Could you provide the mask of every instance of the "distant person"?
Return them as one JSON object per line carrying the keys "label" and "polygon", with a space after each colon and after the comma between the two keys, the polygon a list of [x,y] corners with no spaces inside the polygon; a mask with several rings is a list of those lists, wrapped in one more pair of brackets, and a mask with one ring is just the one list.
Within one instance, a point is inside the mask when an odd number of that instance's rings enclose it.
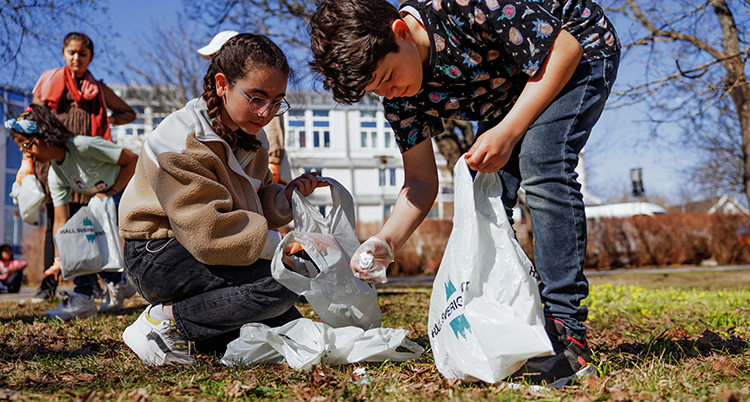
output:
{"label": "distant person", "polygon": [[[276,116],[263,129],[257,136],[262,143],[267,139],[268,146],[269,162],[268,166],[273,175],[273,183],[287,184],[291,178],[291,171],[289,163],[285,156],[283,121],[283,116]],[[197,52],[203,59],[210,60],[219,50],[226,41],[239,33],[232,30],[227,30],[220,32],[213,37],[209,44],[197,50]],[[266,138],[262,138],[264,134]]]}
{"label": "distant person", "polygon": [[238,337],[240,326],[254,321],[277,327],[302,316],[293,305],[298,296],[271,277],[271,258],[282,237],[274,230],[292,221],[291,196],[295,188],[306,197],[322,184],[314,174],[304,174],[285,186],[272,183],[267,154],[256,135],[273,117],[284,114],[290,107],[284,98],[291,69],[281,49],[265,36],[245,33],[233,36],[212,59],[203,81],[204,93],[164,119],[144,143],[135,176],[124,192],[120,212],[120,231],[125,240],[126,272],[139,292],[150,304],[135,322],[124,331],[123,340],[145,364],[192,363],[189,342],[195,342],[198,350],[224,352],[228,342]]}
{"label": "distant person", "polygon": [[[38,162],[50,164],[47,177],[48,187],[54,209],[55,218],[52,229],[55,234],[71,217],[69,205],[72,191],[92,197],[113,197],[116,204],[134,172],[138,158],[134,153],[98,136],[73,136],[48,107],[32,104],[29,112],[25,112],[19,118],[8,120],[6,124],[12,138],[22,152]],[[45,314],[48,318],[58,318],[64,320],[89,317],[98,314],[93,295],[98,280],[97,274],[80,275],[73,279],[76,288],[56,309],[47,310]],[[110,295],[109,303],[101,306],[102,311],[116,312],[122,309],[124,299],[133,295],[135,291],[122,272],[99,272],[98,276],[106,282]],[[59,266],[59,258],[55,257],[55,264]],[[54,255],[58,255],[57,244]]]}
{"label": "distant person", "polygon": [[[83,33],[71,32],[64,37],[62,49],[65,66],[57,69],[45,71],[40,77],[33,90],[33,103],[49,107],[69,132],[75,135],[98,136],[111,141],[110,124],[119,125],[132,122],[136,116],[135,112],[107,86],[94,78],[88,68],[94,56],[94,45],[90,38]],[[48,194],[45,200],[47,229],[45,238],[44,267],[51,267],[54,262],[54,245],[53,240],[54,210],[47,186],[47,175],[49,163],[36,162],[35,172]],[[48,275],[43,278],[37,294],[32,298],[32,302],[40,302],[54,298],[58,279],[53,275]],[[82,206],[88,204],[89,196],[71,191],[71,198],[69,205],[71,216]],[[108,109],[112,112],[110,116],[106,115]]]}
{"label": "distant person", "polygon": [[0,293],[18,293],[22,285],[23,279],[23,271],[27,266],[27,262],[21,260],[15,259],[12,247],[8,244],[0,245]]}

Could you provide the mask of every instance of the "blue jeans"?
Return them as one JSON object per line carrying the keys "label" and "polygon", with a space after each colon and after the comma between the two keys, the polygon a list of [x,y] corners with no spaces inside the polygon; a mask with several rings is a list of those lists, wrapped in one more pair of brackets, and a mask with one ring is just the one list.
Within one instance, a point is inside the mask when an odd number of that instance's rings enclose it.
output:
{"label": "blue jeans", "polygon": [[251,322],[261,322],[270,326],[280,326],[301,316],[294,306],[297,295],[276,281],[271,275],[269,260],[258,260],[250,266],[219,266],[205,265],[193,257],[175,238],[146,241],[142,240],[125,240],[125,251],[126,273],[138,292],[151,304],[172,302],[173,314],[178,331],[186,340],[199,341],[213,338],[230,340],[237,337],[241,326]]}
{"label": "blue jeans", "polygon": [[[540,289],[545,315],[562,321],[573,336],[582,339],[586,334],[586,327],[581,323],[587,319],[588,308],[580,302],[588,296],[588,284],[583,271],[587,237],[585,211],[575,168],[578,163],[578,155],[584,146],[594,125],[600,117],[617,74],[619,54],[605,59],[579,64],[572,78],[557,97],[530,127],[523,138],[516,146],[507,164],[498,172],[503,182],[503,200],[512,223],[512,207],[516,205],[519,186],[526,190],[526,201],[530,209],[534,244],[534,260],[540,279]],[[492,127],[496,123],[479,123],[478,136]]]}

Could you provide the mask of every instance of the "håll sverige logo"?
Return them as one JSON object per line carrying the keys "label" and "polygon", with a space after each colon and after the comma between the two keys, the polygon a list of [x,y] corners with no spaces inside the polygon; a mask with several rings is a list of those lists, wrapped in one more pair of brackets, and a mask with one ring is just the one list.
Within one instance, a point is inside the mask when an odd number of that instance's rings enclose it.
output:
{"label": "h\u00e5ll sverige logo", "polygon": [[[96,241],[96,237],[95,233],[92,233],[88,234],[88,232],[85,236],[87,240],[91,243],[93,243]],[[87,216],[83,221],[83,226],[91,226],[93,229],[93,223]]]}
{"label": "h\u00e5ll sverige logo", "polygon": [[456,312],[459,308],[463,307],[463,294],[469,282],[461,283],[461,293],[457,293],[457,289],[449,277],[444,285],[445,289],[447,305],[439,318],[439,322],[435,323],[430,333],[431,337],[435,337],[441,331],[443,324],[446,320],[450,320],[449,324],[452,329],[455,336],[459,340],[459,333],[465,340],[467,337],[467,331],[471,333],[471,328],[469,323],[464,314],[462,313],[452,318],[452,314]]}

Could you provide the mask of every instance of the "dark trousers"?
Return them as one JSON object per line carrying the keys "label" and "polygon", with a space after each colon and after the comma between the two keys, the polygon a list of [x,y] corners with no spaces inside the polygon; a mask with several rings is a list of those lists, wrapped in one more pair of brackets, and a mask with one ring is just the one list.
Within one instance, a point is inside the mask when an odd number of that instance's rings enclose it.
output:
{"label": "dark trousers", "polygon": [[272,326],[279,326],[302,316],[293,305],[298,296],[272,278],[269,260],[259,260],[249,266],[220,266],[203,264],[190,254],[175,238],[146,241],[142,240],[125,240],[124,254],[128,278],[143,297],[151,304],[172,302],[174,320],[179,332],[187,340],[212,342],[220,348],[239,336],[239,328],[246,323],[259,322]]}
{"label": "dark trousers", "polygon": [[7,279],[1,281],[5,287],[8,293],[18,293],[21,287],[23,279],[23,270],[11,273]]}

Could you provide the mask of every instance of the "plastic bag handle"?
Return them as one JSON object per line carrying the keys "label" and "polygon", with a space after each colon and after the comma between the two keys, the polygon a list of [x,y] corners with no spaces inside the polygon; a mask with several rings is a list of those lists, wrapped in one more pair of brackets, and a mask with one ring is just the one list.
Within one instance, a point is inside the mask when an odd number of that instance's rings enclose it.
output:
{"label": "plastic bag handle", "polygon": [[[333,218],[338,210],[343,210],[352,228],[356,231],[356,223],[353,205],[353,200],[351,195],[344,186],[334,179],[329,177],[319,177],[318,181],[324,181],[330,184],[330,191],[333,203],[331,213],[324,217],[315,208],[310,208],[311,212],[315,214],[330,227]],[[292,197],[292,209],[295,210],[295,205],[304,204],[310,204],[304,196],[295,187]],[[297,216],[295,216],[295,221],[297,220]]]}

